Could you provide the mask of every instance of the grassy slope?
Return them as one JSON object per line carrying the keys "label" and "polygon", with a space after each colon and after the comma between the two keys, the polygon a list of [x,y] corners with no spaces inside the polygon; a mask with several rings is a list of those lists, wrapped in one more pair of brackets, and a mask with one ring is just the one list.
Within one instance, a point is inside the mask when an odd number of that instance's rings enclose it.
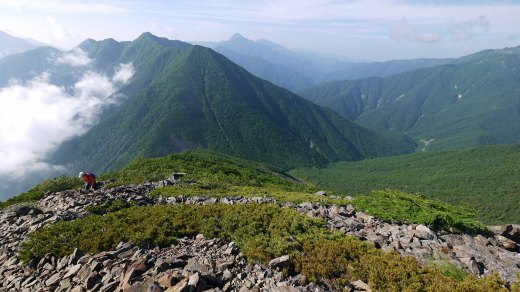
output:
{"label": "grassy slope", "polygon": [[518,168],[520,161],[520,145],[501,145],[438,153],[422,153],[354,162],[344,162],[333,164],[326,168],[320,169],[316,168],[298,169],[290,172],[294,175],[323,187],[340,193],[353,195],[367,193],[372,190],[390,188],[414,193],[419,192],[429,197],[443,200],[455,204],[469,204],[477,210],[477,218],[488,224],[505,223],[520,223],[520,214],[518,210],[520,206],[520,172]]}
{"label": "grassy slope", "polygon": [[[174,206],[166,205],[139,207],[125,201],[115,201],[109,204],[90,209],[97,214],[78,220],[57,223],[32,233],[24,245],[21,257],[25,261],[50,253],[57,255],[68,255],[74,247],[92,253],[113,248],[121,241],[133,240],[142,247],[167,246],[175,242],[176,238],[202,233],[209,237],[219,237],[235,241],[250,260],[265,262],[275,257],[287,254],[291,255],[291,270],[305,274],[311,281],[330,279],[335,288],[339,289],[349,281],[362,279],[378,290],[406,290],[413,291],[441,286],[443,290],[485,288],[492,290],[500,288],[500,280],[494,276],[478,280],[457,271],[457,278],[451,275],[453,267],[438,269],[433,267],[423,267],[413,258],[401,256],[395,252],[387,253],[357,239],[327,230],[323,221],[306,217],[289,208],[283,208],[270,204],[192,206],[188,205]],[[256,196],[260,195],[273,196],[279,200],[296,202],[320,200],[324,203],[346,204],[347,200],[333,200],[314,195],[315,187],[297,182],[277,168],[207,151],[194,151],[153,159],[137,159],[119,172],[102,175],[101,179],[116,178],[116,184],[128,184],[163,179],[174,171],[188,172],[183,181],[196,180],[196,185],[185,184],[157,189],[154,195],[201,195],[214,196],[229,195]],[[472,215],[459,209],[407,194],[380,192],[374,195],[382,206],[394,205],[414,212],[403,212],[399,218],[389,213],[376,213],[384,209],[359,197],[354,202],[357,207],[365,209],[384,219],[421,223],[447,223],[456,228],[460,218],[465,220],[463,228],[476,226],[474,221],[463,218]],[[76,183],[77,178],[62,178],[49,181],[32,190],[32,200],[48,188],[54,191],[69,188]],[[439,219],[452,218],[456,221],[439,222]],[[401,216],[408,213],[411,217]]]}
{"label": "grassy slope", "polygon": [[[120,171],[99,175],[99,180],[116,179],[115,185],[139,184],[149,181],[157,181],[165,179],[175,172],[183,172],[187,173],[184,178],[185,181],[196,180],[196,186],[184,185],[174,190],[166,191],[156,190],[157,195],[164,195],[182,192],[186,195],[202,194],[210,189],[212,193],[224,191],[234,193],[239,189],[250,188],[249,193],[261,194],[261,188],[267,188],[277,192],[312,193],[318,189],[310,184],[302,184],[280,169],[267,164],[263,164],[205,150],[198,150],[185,152],[160,158],[137,158],[126,166]],[[47,180],[37,185],[33,189],[0,203],[0,209],[14,204],[39,200],[47,192],[56,192],[81,187],[81,178],[63,176]]]}
{"label": "grassy slope", "polygon": [[[138,158],[118,172],[101,175],[100,180],[111,178],[116,180],[114,185],[138,184],[148,181],[158,181],[166,178],[174,171],[187,173],[183,184],[154,190],[151,195],[164,197],[175,196],[242,196],[246,197],[265,196],[270,196],[281,202],[321,202],[327,204],[345,205],[351,202],[344,199],[336,199],[313,195],[319,189],[312,184],[299,182],[278,168],[208,151],[191,151],[165,157],[148,159]],[[479,225],[473,219],[473,212],[459,208],[455,208],[446,204],[402,193],[388,192],[374,193],[367,201],[360,197],[353,201],[356,208],[364,210],[382,219],[424,224],[435,225],[440,228],[462,230],[476,230]],[[37,200],[47,191],[55,192],[80,186],[79,179],[75,178],[62,177],[41,183],[28,192],[19,195],[1,204],[1,208],[17,203]],[[405,217],[398,213],[403,209],[407,210]],[[118,206],[106,206],[102,208],[118,209]],[[396,206],[391,210],[385,209],[389,205]]]}

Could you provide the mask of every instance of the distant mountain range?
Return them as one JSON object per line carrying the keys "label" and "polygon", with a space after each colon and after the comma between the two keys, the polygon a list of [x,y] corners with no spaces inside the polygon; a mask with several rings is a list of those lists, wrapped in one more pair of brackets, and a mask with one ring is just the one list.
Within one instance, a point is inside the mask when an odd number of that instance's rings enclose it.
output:
{"label": "distant mountain range", "polygon": [[431,150],[456,148],[489,144],[518,143],[520,138],[520,47],[497,50],[488,50],[460,58],[442,66],[411,71],[384,78],[375,77],[351,81],[341,81],[326,84],[298,92],[303,96],[318,104],[330,107],[345,117],[371,127],[405,132],[422,143],[422,148]]}
{"label": "distant mountain range", "polygon": [[[117,42],[111,39],[100,41],[87,40],[78,46],[91,60],[89,67],[106,73],[118,63],[132,63],[136,71],[129,83],[113,94],[128,96],[121,105],[112,107],[103,114],[98,124],[85,134],[64,144],[52,157],[51,162],[69,166],[73,169],[86,169],[101,171],[117,169],[138,156],[159,156],[195,148],[208,148],[224,153],[268,163],[287,168],[299,165],[313,165],[342,160],[352,160],[411,152],[417,145],[405,135],[369,130],[341,117],[331,110],[320,107],[284,89],[271,84],[252,75],[220,54],[208,48],[162,38],[146,33],[131,42]],[[29,78],[39,72],[52,72],[48,78],[58,84],[70,83],[74,76],[81,73],[80,68],[47,62],[55,52],[52,48],[40,48],[21,54],[13,55],[0,62],[0,85],[13,78]]]}
{"label": "distant mountain range", "polygon": [[436,66],[448,63],[453,59],[422,59],[364,63],[343,61],[335,58],[328,58],[315,55],[294,52],[279,45],[266,40],[252,41],[238,34],[234,34],[229,40],[215,43],[205,43],[203,44],[214,49],[255,75],[287,89],[294,91],[301,90],[320,83],[333,81],[371,77],[383,77],[411,70]]}
{"label": "distant mountain range", "polygon": [[8,34],[0,30],[0,59],[8,55],[22,52],[33,49],[40,46],[43,46],[44,44],[31,39],[24,39],[15,37]]}
{"label": "distant mountain range", "polygon": [[[373,77],[333,82],[297,91],[309,101],[288,90],[256,77],[221,54],[209,48],[171,40],[144,33],[134,41],[120,42],[110,39],[99,41],[88,39],[73,50],[65,52],[49,47],[41,47],[0,59],[0,87],[11,85],[10,80],[28,81],[44,75],[46,82],[64,88],[72,88],[82,76],[91,71],[114,77],[116,67],[131,63],[135,72],[127,83],[116,88],[112,96],[125,96],[119,103],[105,108],[96,125],[83,135],[66,142],[48,159],[50,163],[68,166],[70,170],[85,169],[100,172],[118,169],[137,156],[155,157],[190,149],[205,148],[251,160],[269,163],[286,169],[297,166],[320,165],[333,161],[354,160],[412,152],[418,149],[429,150],[448,149],[489,144],[520,142],[520,76],[518,72],[520,61],[520,47],[497,50],[488,50],[454,60],[431,60],[394,61],[376,64],[360,64],[350,75],[388,74],[401,70],[411,70],[385,77]],[[231,40],[218,44],[215,49],[248,61],[256,68],[262,63],[266,73],[278,68],[281,83],[292,79],[292,84],[307,87],[331,72],[340,72],[347,62],[336,62],[325,58],[300,55],[268,41],[249,41],[236,34]],[[313,73],[303,74],[309,67]],[[429,67],[414,70],[417,66]]]}

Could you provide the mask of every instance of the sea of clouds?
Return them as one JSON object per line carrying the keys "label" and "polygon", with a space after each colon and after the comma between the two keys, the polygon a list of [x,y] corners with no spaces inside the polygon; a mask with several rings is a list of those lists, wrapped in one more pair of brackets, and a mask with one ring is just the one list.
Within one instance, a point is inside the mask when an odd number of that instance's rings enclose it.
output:
{"label": "sea of clouds", "polygon": [[4,184],[14,183],[35,173],[41,175],[45,172],[54,174],[65,170],[64,166],[48,164],[47,159],[48,155],[55,151],[62,143],[76,136],[83,134],[96,124],[103,107],[121,102],[125,98],[121,94],[117,94],[117,90],[123,85],[127,83],[134,73],[134,69],[131,63],[125,64],[120,64],[114,68],[114,74],[110,76],[94,71],[90,66],[92,61],[80,48],[75,49],[55,56],[55,63],[62,65],[66,65],[84,69],[80,77],[72,84],[68,86],[59,86],[50,82],[50,72],[45,72],[27,81],[11,80],[8,86],[0,88],[0,192],[2,200],[11,195]]}

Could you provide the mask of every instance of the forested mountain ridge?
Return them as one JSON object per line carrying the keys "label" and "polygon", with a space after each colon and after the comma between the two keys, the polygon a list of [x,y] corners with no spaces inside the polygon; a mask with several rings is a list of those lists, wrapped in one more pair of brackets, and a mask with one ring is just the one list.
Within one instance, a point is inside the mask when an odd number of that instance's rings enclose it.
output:
{"label": "forested mountain ridge", "polygon": [[[53,156],[53,162],[60,164],[71,164],[101,171],[118,168],[137,156],[159,156],[194,148],[208,148],[224,153],[285,167],[319,164],[340,160],[352,160],[414,151],[415,144],[410,138],[396,134],[374,132],[342,118],[333,111],[319,107],[286,90],[259,79],[211,49],[156,37],[146,32],[133,42],[123,44],[108,40],[97,42],[90,40],[80,46],[94,59],[107,58],[105,62],[133,62],[136,72],[128,84],[121,88],[119,92],[129,96],[125,102],[106,113],[98,124],[83,136],[66,143]],[[102,52],[109,52],[108,56]]]}
{"label": "forested mountain ridge", "polygon": [[301,95],[318,104],[333,108],[343,116],[367,126],[406,132],[431,149],[448,149],[489,144],[514,143],[520,141],[520,74],[518,70],[520,66],[520,58],[519,47],[500,50],[489,50],[461,58],[452,63],[436,67],[407,72],[384,78],[370,78],[351,81],[340,81],[319,86],[300,92]]}
{"label": "forested mountain ridge", "polygon": [[279,45],[265,40],[252,41],[236,33],[229,40],[207,45],[255,75],[287,89],[297,91],[325,82],[350,79],[355,79],[378,76],[383,77],[403,72],[417,69],[437,66],[451,62],[453,59],[430,59],[396,60],[381,62],[353,62],[340,60],[332,57],[322,57],[311,54],[306,54],[294,52]]}

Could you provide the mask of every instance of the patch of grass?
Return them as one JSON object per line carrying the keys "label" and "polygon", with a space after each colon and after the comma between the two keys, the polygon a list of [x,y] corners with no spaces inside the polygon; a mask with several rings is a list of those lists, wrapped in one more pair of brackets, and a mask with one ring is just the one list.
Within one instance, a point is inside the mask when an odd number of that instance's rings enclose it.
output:
{"label": "patch of grass", "polygon": [[[198,185],[208,189],[233,186],[272,187],[277,189],[296,192],[317,192],[317,188],[311,184],[300,182],[280,169],[269,165],[246,160],[205,150],[199,150],[185,152],[158,158],[138,158],[119,171],[102,174],[98,176],[98,181],[113,179],[116,181],[106,187],[112,187],[120,185],[140,184],[149,181],[157,181],[166,179],[174,172],[185,172],[184,181],[196,181]],[[28,192],[17,195],[5,202],[0,202],[0,208],[21,202],[38,201],[47,191],[56,192],[81,187],[82,183],[81,179],[74,177],[62,176],[41,182]]]}
{"label": "patch of grass", "polygon": [[183,178],[184,181],[194,180],[198,183],[210,187],[214,185],[235,186],[275,186],[281,189],[296,191],[315,191],[318,189],[310,184],[305,184],[298,181],[280,169],[270,165],[250,161],[206,150],[199,150],[180,153],[159,158],[139,158],[130,163],[120,171],[110,175],[117,180],[116,184],[138,184],[147,181],[157,181],[165,179],[170,176],[173,172],[182,172],[187,173]]}
{"label": "patch of grass", "polygon": [[517,278],[516,280],[513,284],[511,288],[511,291],[518,292],[520,291],[520,273],[517,274]]}
{"label": "patch of grass", "polygon": [[460,267],[452,263],[446,259],[431,259],[429,262],[430,265],[438,269],[444,275],[453,279],[461,281],[466,277],[470,274],[469,273]]}
{"label": "patch of grass", "polygon": [[93,213],[91,214],[102,215],[111,212],[119,211],[120,210],[134,206],[136,206],[136,203],[134,201],[130,201],[130,202],[123,199],[114,199],[116,200],[108,201],[100,205],[90,205],[85,208],[88,212]]}
{"label": "patch of grass", "polygon": [[453,206],[443,202],[429,199],[419,194],[414,195],[394,190],[385,190],[383,191],[374,191],[367,195],[358,196],[353,199],[353,205],[357,210],[361,210],[383,220],[392,221],[399,223],[414,223],[427,225],[437,229],[442,229],[454,232],[480,232],[486,230],[486,226],[474,219],[475,211],[471,209]]}
{"label": "patch of grass", "polygon": [[4,202],[0,202],[0,208],[4,208],[11,205],[19,203],[31,202],[36,201],[43,197],[46,192],[57,192],[77,188],[82,186],[82,180],[76,177],[60,176],[55,178],[43,181],[43,182],[36,185],[35,187],[28,191],[11,198]]}
{"label": "patch of grass", "polygon": [[303,273],[312,281],[330,281],[334,288],[339,290],[349,281],[360,279],[369,284],[374,290],[391,291],[501,291],[503,282],[496,276],[479,279],[469,276],[460,281],[447,276],[435,268],[421,266],[416,259],[409,257],[401,257],[397,252],[387,252],[377,249],[373,245],[339,233],[332,233],[324,227],[325,222],[302,215],[294,210],[267,204],[229,205],[215,204],[207,206],[177,205],[167,205],[127,208],[101,216],[93,215],[74,221],[62,221],[31,233],[20,252],[20,258],[25,261],[50,253],[59,256],[70,254],[76,247],[91,254],[105,250],[113,249],[121,241],[133,241],[142,247],[167,246],[175,242],[177,238],[202,233],[211,238],[218,237],[235,241],[250,261],[259,261],[265,263],[272,258],[289,254],[294,272]]}
{"label": "patch of grass", "polygon": [[152,193],[153,196],[171,197],[184,196],[190,197],[191,196],[222,197],[227,196],[240,196],[248,198],[257,197],[271,197],[275,199],[279,202],[292,202],[297,204],[305,202],[342,205],[348,205],[351,201],[344,198],[337,199],[324,196],[317,195],[313,193],[298,192],[285,190],[275,187],[232,186],[207,185],[193,184],[181,184],[179,185],[169,186],[153,190]]}

